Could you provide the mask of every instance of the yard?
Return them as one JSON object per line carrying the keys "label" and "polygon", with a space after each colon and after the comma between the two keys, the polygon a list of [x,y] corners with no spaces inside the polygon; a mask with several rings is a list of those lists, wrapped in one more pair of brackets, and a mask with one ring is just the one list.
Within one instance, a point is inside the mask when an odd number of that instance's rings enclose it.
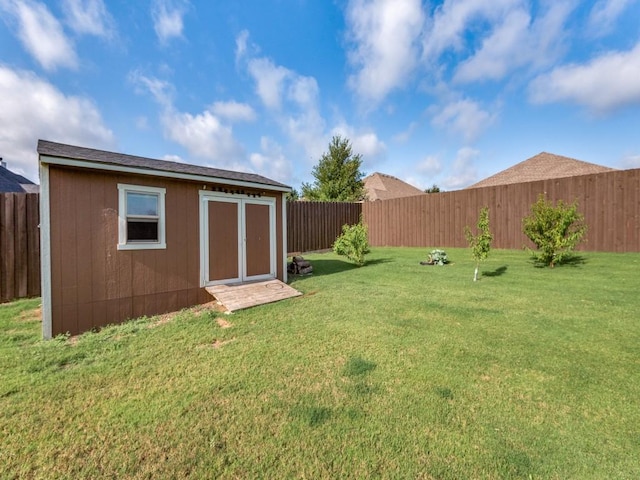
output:
{"label": "yard", "polygon": [[468,250],[447,249],[451,266],[421,266],[428,249],[376,248],[364,268],[355,268],[333,254],[309,254],[315,273],[292,282],[305,296],[228,315],[196,308],[171,316],[142,319],[77,337],[41,341],[37,299],[0,305],[0,478],[183,478],[480,478],[640,479],[640,254],[584,253],[570,265],[553,268],[534,268],[523,251],[492,251],[479,282],[472,282],[474,265]]}

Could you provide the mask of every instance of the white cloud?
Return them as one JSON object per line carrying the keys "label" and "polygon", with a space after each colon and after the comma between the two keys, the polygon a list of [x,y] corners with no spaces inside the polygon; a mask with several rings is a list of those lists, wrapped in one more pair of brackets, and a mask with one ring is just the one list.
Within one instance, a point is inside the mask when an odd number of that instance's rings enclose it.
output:
{"label": "white cloud", "polygon": [[236,47],[235,56],[236,64],[242,59],[244,58],[247,53],[248,49],[247,44],[248,46],[249,32],[246,30],[242,30],[236,38]]}
{"label": "white cloud", "polygon": [[[316,160],[321,155],[324,144],[325,121],[320,114],[318,105],[319,99],[319,89],[315,78],[300,75],[293,71],[276,64],[270,59],[263,57],[248,57],[246,61],[246,67],[255,84],[255,89],[262,102],[274,117],[281,129],[293,142],[304,150],[305,159],[311,162]],[[242,43],[246,45],[248,33],[243,32],[239,38],[243,39]],[[255,52],[259,50],[255,45],[250,48]],[[243,56],[249,52],[244,51]]]}
{"label": "white cloud", "polygon": [[415,171],[423,175],[428,176],[434,176],[438,174],[442,171],[442,165],[440,160],[437,156],[429,155],[420,161],[415,167]]}
{"label": "white cloud", "polygon": [[189,6],[189,2],[185,0],[154,0],[152,4],[151,13],[156,34],[161,44],[167,44],[171,39],[182,37],[184,25],[183,18],[186,13]]}
{"label": "white cloud", "polygon": [[241,163],[244,157],[244,150],[234,137],[231,127],[222,123],[218,118],[209,111],[194,115],[187,113],[171,111],[167,111],[161,116],[166,136],[185,148],[193,156],[213,162],[214,166],[227,168],[238,163]]}
{"label": "white cloud", "polygon": [[293,171],[291,162],[284,156],[281,146],[269,138],[263,136],[260,143],[261,147],[261,153],[254,153],[250,155],[250,162],[254,169],[263,175],[278,181],[285,182],[291,177]]}
{"label": "white cloud", "polygon": [[307,108],[315,108],[317,104],[319,95],[319,89],[315,78],[311,77],[296,75],[291,75],[291,84],[288,93],[288,98],[300,107]]}
{"label": "white cloud", "polygon": [[174,85],[163,80],[152,77],[148,77],[138,72],[132,72],[129,78],[139,92],[149,93],[161,107],[160,119],[164,130],[164,136],[180,145],[188,151],[190,155],[206,162],[219,168],[227,168],[242,171],[248,170],[246,153],[242,145],[234,137],[231,125],[222,120],[242,120],[254,112],[242,104],[234,102],[216,102],[200,113],[194,114],[176,111],[173,102]]}
{"label": "white cloud", "polygon": [[609,52],[593,59],[588,63],[581,65],[573,64],[557,67],[549,73],[537,77],[530,85],[530,99],[535,103],[569,102],[584,106],[597,113],[606,113],[621,107],[640,104],[640,42],[632,50],[624,52]]}
{"label": "white cloud", "polygon": [[407,169],[401,174],[397,176],[406,182],[424,191],[426,185],[430,186],[438,183],[435,178],[442,172],[442,164],[440,158],[435,155],[429,155]]}
{"label": "white cloud", "polygon": [[636,154],[634,155],[628,155],[623,158],[620,163],[620,167],[624,169],[633,169],[640,168],[640,154]]}
{"label": "white cloud", "polygon": [[153,77],[148,77],[137,71],[131,71],[127,79],[133,84],[136,89],[137,93],[150,93],[158,103],[166,109],[173,109],[173,101],[174,89],[173,85],[166,81]]}
{"label": "white cloud", "polygon": [[477,180],[477,171],[474,165],[474,161],[479,155],[480,151],[467,147],[465,147],[457,151],[456,157],[449,171],[449,175],[442,181],[442,187],[446,190],[454,190],[464,188],[476,182]]}
{"label": "white cloud", "polygon": [[468,99],[464,99],[449,103],[439,110],[433,110],[432,125],[442,128],[451,132],[462,136],[465,142],[470,143],[476,140],[480,135],[494,120],[495,116],[482,109],[478,103]]}
{"label": "white cloud", "polygon": [[253,78],[256,84],[256,92],[267,107],[273,109],[277,109],[281,107],[285,79],[293,73],[285,68],[274,64],[270,59],[264,58],[254,58],[248,61],[248,71]]}
{"label": "white cloud", "polygon": [[349,140],[351,144],[353,154],[361,154],[364,167],[371,168],[377,163],[386,155],[387,149],[385,143],[381,141],[373,131],[367,130],[358,130],[352,126],[345,123],[341,123],[333,128],[330,136],[338,135],[345,139]]}
{"label": "white cloud", "polygon": [[18,36],[24,47],[38,62],[45,70],[53,71],[60,67],[76,68],[78,63],[77,56],[72,42],[67,38],[59,21],[52,15],[47,6],[39,2],[28,0],[19,1],[15,0],[5,0],[0,3],[0,7],[6,11],[18,21]]}
{"label": "white cloud", "polygon": [[487,22],[494,22],[505,17],[507,13],[522,4],[522,0],[496,0],[489,2],[485,0],[445,0],[445,2],[436,9],[430,22],[423,40],[423,57],[427,60],[436,60],[445,50],[452,49],[458,51],[463,49],[465,41],[465,33],[471,21]]}
{"label": "white cloud", "polygon": [[527,66],[534,69],[549,65],[556,61],[563,48],[563,38],[565,30],[565,24],[573,8],[572,2],[556,2],[551,4],[533,20],[527,6],[515,5],[502,16],[492,21],[490,33],[483,37],[481,45],[474,54],[461,63],[455,71],[454,81],[464,83],[482,80],[500,80],[516,69]]}
{"label": "white cloud", "polygon": [[381,101],[390,91],[403,85],[411,74],[417,62],[419,37],[424,23],[424,14],[419,0],[350,0],[347,9],[347,26],[349,30],[348,36],[355,46],[349,53],[349,61],[358,71],[348,79],[350,87],[365,99],[375,102]]}
{"label": "white cloud", "polygon": [[530,16],[526,10],[518,9],[508,13],[504,18],[503,22],[494,29],[491,35],[485,38],[479,51],[474,55],[459,65],[454,77],[455,82],[469,82],[484,79],[498,80],[505,76],[514,65],[527,60],[522,54],[527,41],[527,32],[530,20]]}
{"label": "white cloud", "polygon": [[0,110],[0,150],[10,169],[24,174],[33,181],[37,181],[38,173],[36,146],[38,138],[96,148],[113,148],[115,144],[113,133],[105,126],[99,111],[91,100],[82,97],[66,95],[52,85],[31,72],[17,71],[0,65],[0,96],[2,103]]}
{"label": "white cloud", "polygon": [[228,101],[226,102],[215,102],[211,107],[211,111],[216,115],[222,118],[224,118],[230,121],[254,121],[256,116],[254,111],[249,105],[233,101]]}
{"label": "white cloud", "polygon": [[610,32],[614,27],[616,22],[627,7],[636,0],[598,0],[591,10],[589,18],[589,25],[591,30],[597,35],[604,35]]}
{"label": "white cloud", "polygon": [[107,10],[102,0],[63,0],[63,7],[67,20],[68,25],[76,32],[80,34],[86,34],[109,38],[113,36],[114,32],[114,22]]}
{"label": "white cloud", "polygon": [[406,130],[398,133],[393,136],[393,140],[400,143],[406,143],[412,136],[419,124],[415,121],[410,123]]}

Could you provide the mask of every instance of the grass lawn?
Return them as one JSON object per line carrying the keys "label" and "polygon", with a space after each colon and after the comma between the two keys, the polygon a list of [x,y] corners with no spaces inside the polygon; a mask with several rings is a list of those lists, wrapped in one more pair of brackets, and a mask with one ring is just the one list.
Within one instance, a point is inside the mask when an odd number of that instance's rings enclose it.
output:
{"label": "grass lawn", "polygon": [[371,478],[480,479],[485,478],[640,479],[640,254],[585,253],[577,263],[552,269],[535,268],[523,251],[494,251],[481,267],[481,281],[472,282],[474,266],[468,250],[447,249],[452,266],[419,266],[428,249],[375,248],[366,267],[356,268],[332,254],[309,254],[315,273],[292,282],[305,296],[226,316],[193,308],[170,318],[143,319],[74,338],[41,342],[37,299],[0,305],[0,478],[120,478]]}

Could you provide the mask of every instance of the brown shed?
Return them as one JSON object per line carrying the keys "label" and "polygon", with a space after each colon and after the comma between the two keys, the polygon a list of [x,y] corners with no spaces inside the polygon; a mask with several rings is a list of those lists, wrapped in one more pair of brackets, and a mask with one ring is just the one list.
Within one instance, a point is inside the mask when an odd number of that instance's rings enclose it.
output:
{"label": "brown shed", "polygon": [[203,287],[270,279],[286,280],[286,194],[291,188],[259,175],[158,160],[61,144],[40,140],[38,144],[41,187],[41,213],[43,336],[47,338],[63,333],[76,334],[109,324],[119,323],[128,319],[174,311],[213,300]]}

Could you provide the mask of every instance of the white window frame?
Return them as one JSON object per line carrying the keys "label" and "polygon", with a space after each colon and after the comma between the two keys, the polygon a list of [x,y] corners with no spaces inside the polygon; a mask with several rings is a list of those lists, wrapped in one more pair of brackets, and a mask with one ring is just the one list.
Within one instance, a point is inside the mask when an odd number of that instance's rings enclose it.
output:
{"label": "white window frame", "polygon": [[[119,199],[118,222],[118,250],[136,250],[159,249],[166,249],[166,235],[165,226],[166,222],[165,215],[165,200],[166,188],[144,186],[125,184],[118,184]],[[127,193],[131,193],[154,194],[158,196],[158,241],[143,241],[127,242]]]}

